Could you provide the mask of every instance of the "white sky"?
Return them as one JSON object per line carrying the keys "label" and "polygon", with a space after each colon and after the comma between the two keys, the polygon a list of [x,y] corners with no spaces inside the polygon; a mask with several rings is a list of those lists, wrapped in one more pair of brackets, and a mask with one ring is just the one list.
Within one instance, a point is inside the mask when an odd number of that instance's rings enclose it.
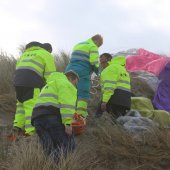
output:
{"label": "white sky", "polygon": [[86,1],[78,0],[4,0],[0,0],[0,49],[14,55],[18,55],[18,47],[23,44],[26,44],[32,41],[48,42],[52,44],[54,52],[56,52],[60,49],[63,49],[67,51],[71,51],[72,47],[79,42],[89,38],[96,33],[100,33],[104,39],[104,43],[99,52],[108,52],[113,53],[124,50],[127,50],[131,48],[144,48],[151,51],[170,55],[170,0],[84,0]]}

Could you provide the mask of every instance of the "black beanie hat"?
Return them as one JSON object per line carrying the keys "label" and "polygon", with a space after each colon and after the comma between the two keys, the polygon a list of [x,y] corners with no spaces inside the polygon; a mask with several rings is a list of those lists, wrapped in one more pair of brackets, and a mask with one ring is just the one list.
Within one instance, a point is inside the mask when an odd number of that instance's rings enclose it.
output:
{"label": "black beanie hat", "polygon": [[42,47],[46,50],[51,53],[52,51],[52,47],[50,43],[46,43],[42,44]]}

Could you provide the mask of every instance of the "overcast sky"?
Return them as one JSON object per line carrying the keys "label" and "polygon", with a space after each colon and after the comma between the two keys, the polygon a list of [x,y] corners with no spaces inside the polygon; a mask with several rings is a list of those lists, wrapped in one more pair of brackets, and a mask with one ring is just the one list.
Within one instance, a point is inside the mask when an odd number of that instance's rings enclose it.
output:
{"label": "overcast sky", "polygon": [[170,0],[83,0],[7,0],[0,0],[0,48],[9,53],[14,55],[18,55],[18,48],[21,44],[25,44],[34,40],[42,42],[50,42],[53,46],[54,52],[56,52],[60,49],[63,49],[67,51],[71,51],[72,47],[77,43],[87,39],[97,33],[101,34],[104,39],[104,44],[100,49],[100,53],[105,52],[115,53],[116,52],[133,48],[143,48],[153,52],[166,54],[170,55]]}

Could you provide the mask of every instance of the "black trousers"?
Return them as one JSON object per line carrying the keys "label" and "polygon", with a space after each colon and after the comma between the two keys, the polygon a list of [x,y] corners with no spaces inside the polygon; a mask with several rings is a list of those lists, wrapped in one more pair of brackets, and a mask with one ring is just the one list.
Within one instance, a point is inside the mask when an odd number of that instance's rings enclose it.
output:
{"label": "black trousers", "polygon": [[33,98],[34,94],[34,87],[29,87],[19,86],[15,86],[16,96],[17,100],[22,103],[25,101],[26,101]]}
{"label": "black trousers", "polygon": [[[106,111],[110,114],[115,118],[118,118],[120,116],[124,116],[128,110],[129,110],[131,109],[125,106],[114,104],[112,102],[108,102],[106,105]],[[102,109],[101,111],[101,106],[102,102],[100,102],[97,109],[95,116],[97,117],[101,117],[103,113]]]}

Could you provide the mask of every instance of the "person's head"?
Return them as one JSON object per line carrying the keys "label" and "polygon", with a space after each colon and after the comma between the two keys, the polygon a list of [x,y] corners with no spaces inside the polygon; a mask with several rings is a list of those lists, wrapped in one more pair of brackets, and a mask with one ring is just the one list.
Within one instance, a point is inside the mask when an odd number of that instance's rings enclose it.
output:
{"label": "person's head", "polygon": [[78,74],[71,70],[69,72],[68,70],[65,74],[70,82],[75,86],[76,86],[79,80],[79,78]]}
{"label": "person's head", "polygon": [[108,65],[108,61],[111,61],[112,57],[109,53],[104,53],[100,55],[100,64],[102,69],[105,69]]}
{"label": "person's head", "polygon": [[52,45],[49,43],[45,43],[41,45],[43,46],[42,47],[50,53],[52,52]]}
{"label": "person's head", "polygon": [[27,44],[26,43],[25,49],[31,48],[31,47],[35,46],[42,47],[43,44],[39,42],[35,41],[33,41],[31,42]]}
{"label": "person's head", "polygon": [[91,38],[95,44],[99,47],[103,44],[103,37],[99,34],[97,34],[92,37]]}

